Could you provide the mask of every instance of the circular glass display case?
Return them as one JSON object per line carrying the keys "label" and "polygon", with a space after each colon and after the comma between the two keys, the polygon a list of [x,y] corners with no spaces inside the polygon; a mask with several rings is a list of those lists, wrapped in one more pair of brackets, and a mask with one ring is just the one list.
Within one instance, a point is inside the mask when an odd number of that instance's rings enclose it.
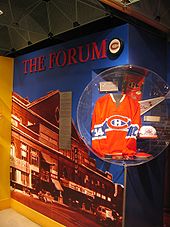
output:
{"label": "circular glass display case", "polygon": [[98,157],[105,161],[120,165],[138,165],[150,161],[159,155],[167,146],[169,142],[167,126],[168,122],[168,109],[167,100],[170,93],[170,89],[164,80],[154,72],[144,68],[132,65],[125,65],[121,66],[115,67],[106,70],[97,75],[85,88],[79,100],[77,111],[77,118],[78,128],[81,136],[89,150],[93,152]]}

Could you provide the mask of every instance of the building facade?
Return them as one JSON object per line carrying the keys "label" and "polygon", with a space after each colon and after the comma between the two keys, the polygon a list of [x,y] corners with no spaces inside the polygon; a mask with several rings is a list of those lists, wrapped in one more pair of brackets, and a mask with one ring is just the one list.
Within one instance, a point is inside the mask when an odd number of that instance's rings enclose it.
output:
{"label": "building facade", "polygon": [[71,126],[71,150],[64,150],[59,148],[59,121],[60,99],[60,91],[52,91],[46,95],[32,102],[22,97],[15,93],[13,93],[12,105],[12,129],[11,152],[11,184],[12,190],[18,190],[22,193],[27,193],[30,195],[37,195],[40,200],[43,193],[46,193],[52,196],[57,203],[64,204],[71,206],[77,206],[81,209],[94,212],[98,205],[101,205],[112,208],[117,208],[120,213],[122,209],[123,193],[123,187],[113,182],[112,175],[108,172],[104,172],[96,168],[96,164],[95,160],[89,156],[89,151],[79,136],[73,122]]}

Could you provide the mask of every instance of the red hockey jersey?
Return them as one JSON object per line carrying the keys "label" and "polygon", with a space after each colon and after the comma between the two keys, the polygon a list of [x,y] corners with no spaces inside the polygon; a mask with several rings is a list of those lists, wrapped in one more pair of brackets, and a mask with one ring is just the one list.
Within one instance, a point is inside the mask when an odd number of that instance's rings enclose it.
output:
{"label": "red hockey jersey", "polygon": [[113,94],[108,94],[98,99],[95,105],[92,117],[92,126],[91,130],[92,138],[92,147],[96,153],[103,157],[106,155],[115,155],[116,153],[120,153],[124,155],[134,155],[136,152],[136,136],[137,138],[140,122],[140,107],[138,102],[127,95],[123,95],[118,106]]}

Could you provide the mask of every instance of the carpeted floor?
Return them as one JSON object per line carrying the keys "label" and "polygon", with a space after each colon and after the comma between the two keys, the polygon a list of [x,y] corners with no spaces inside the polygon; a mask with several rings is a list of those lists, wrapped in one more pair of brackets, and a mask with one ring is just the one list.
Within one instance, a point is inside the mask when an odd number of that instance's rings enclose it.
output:
{"label": "carpeted floor", "polygon": [[14,210],[10,208],[8,209],[7,209],[0,211],[0,227],[40,227],[40,225],[39,225],[35,223],[34,223],[30,220],[18,213]]}
{"label": "carpeted floor", "polygon": [[170,227],[170,213],[168,212],[169,213],[164,213],[164,227]]}

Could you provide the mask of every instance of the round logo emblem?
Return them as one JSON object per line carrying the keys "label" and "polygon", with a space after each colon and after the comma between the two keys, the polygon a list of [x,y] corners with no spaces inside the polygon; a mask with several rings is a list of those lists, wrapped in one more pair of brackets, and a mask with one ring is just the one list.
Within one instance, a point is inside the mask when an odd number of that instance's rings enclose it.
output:
{"label": "round logo emblem", "polygon": [[114,115],[110,117],[109,118],[107,123],[109,128],[114,129],[118,130],[117,129],[123,130],[127,129],[130,124],[131,120],[130,122],[130,119],[124,116],[116,115]]}
{"label": "round logo emblem", "polygon": [[123,41],[118,38],[113,38],[110,42],[108,46],[108,48],[107,53],[109,58],[112,59],[113,59],[119,56],[121,53],[123,49]]}
{"label": "round logo emblem", "polygon": [[112,40],[111,41],[109,45],[109,51],[113,54],[114,54],[118,53],[121,47],[121,41],[118,39],[116,38]]}

